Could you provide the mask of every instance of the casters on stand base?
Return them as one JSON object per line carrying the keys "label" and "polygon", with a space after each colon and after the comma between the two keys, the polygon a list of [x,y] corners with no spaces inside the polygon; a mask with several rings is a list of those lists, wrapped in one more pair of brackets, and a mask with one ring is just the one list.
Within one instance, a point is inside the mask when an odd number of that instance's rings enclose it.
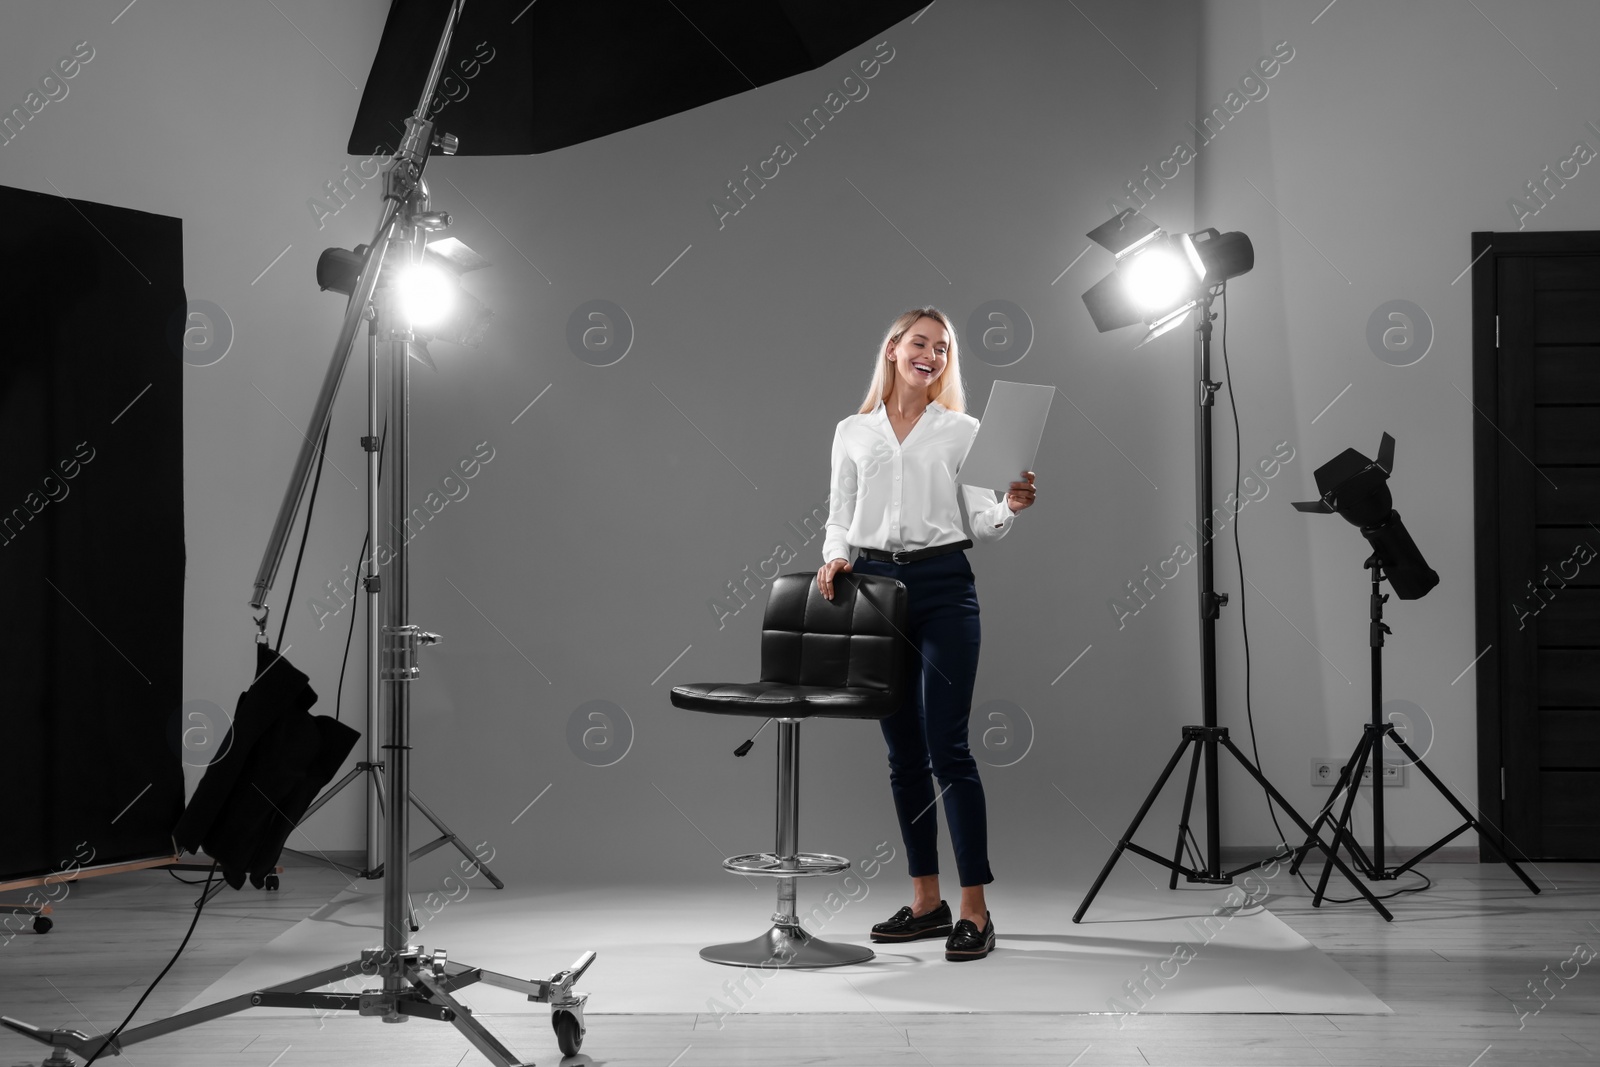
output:
{"label": "casters on stand base", "polygon": [[552,1025],[556,1035],[559,1048],[564,1056],[572,1056],[577,1054],[582,1045],[584,1029],[575,1013],[564,1010],[556,1010],[551,1015]]}

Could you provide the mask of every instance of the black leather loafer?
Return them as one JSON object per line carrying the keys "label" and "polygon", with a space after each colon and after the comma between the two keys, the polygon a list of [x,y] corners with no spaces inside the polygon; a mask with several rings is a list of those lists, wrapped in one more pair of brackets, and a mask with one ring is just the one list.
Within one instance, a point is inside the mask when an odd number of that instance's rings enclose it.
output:
{"label": "black leather loafer", "polygon": [[984,958],[995,947],[995,932],[991,917],[986,910],[986,921],[984,929],[980,931],[972,921],[964,919],[957,921],[946,943],[946,960],[958,962]]}
{"label": "black leather loafer", "polygon": [[914,916],[910,906],[903,906],[889,919],[872,927],[871,940],[878,943],[897,942],[948,936],[952,932],[951,914],[947,901],[941,900],[936,908],[921,917]]}

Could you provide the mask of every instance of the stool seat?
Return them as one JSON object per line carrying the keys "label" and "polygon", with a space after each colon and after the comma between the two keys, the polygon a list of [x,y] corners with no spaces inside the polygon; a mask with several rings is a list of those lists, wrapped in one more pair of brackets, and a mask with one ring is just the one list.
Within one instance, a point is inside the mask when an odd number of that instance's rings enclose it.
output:
{"label": "stool seat", "polygon": [[721,714],[766,717],[795,718],[827,717],[836,718],[883,719],[895,713],[899,697],[880,688],[798,685],[775,681],[756,681],[747,683],[717,682],[690,683],[674,686],[670,694],[671,703],[678,708]]}
{"label": "stool seat", "polygon": [[825,876],[839,873],[851,869],[851,861],[843,857],[827,854],[808,852],[798,852],[786,866],[786,858],[774,852],[766,852],[729,857],[723,861],[723,868],[734,873],[788,877]]}

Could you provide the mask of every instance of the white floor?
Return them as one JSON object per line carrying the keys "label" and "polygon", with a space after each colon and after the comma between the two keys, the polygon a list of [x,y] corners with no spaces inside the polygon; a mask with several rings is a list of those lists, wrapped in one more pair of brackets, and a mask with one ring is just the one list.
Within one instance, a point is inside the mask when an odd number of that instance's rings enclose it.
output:
{"label": "white floor", "polygon": [[[499,891],[477,880],[455,902],[412,896],[424,920],[412,943],[446,948],[451,960],[528,978],[546,978],[592,948],[598,957],[577,988],[590,994],[585,1013],[1071,1012],[1388,1014],[1392,1009],[1267,910],[1257,907],[1215,917],[1226,891],[1186,888],[1176,891],[1112,882],[1078,926],[1070,920],[1087,887],[1026,887],[1011,883],[990,898],[998,945],[987,958],[958,964],[943,960],[943,940],[872,946],[877,957],[863,964],[832,969],[743,970],[700,960],[699,947],[757,936],[770,926],[776,891],[770,880],[730,878],[719,886],[680,888],[617,887],[537,893],[515,888]],[[194,1007],[357,958],[360,949],[380,943],[381,882],[348,889],[229,972],[188,1004]],[[805,928],[828,940],[870,945],[868,930],[903,904],[904,886],[864,884],[868,892],[852,902],[838,896]],[[457,994],[478,1012],[524,1012],[531,1006],[518,994],[478,985]],[[800,911],[823,903],[826,889],[800,883]],[[1126,992],[1130,982],[1143,982],[1142,1004]],[[306,1015],[305,1011],[254,1009],[255,1014]],[[349,992],[373,982],[352,981]]]}

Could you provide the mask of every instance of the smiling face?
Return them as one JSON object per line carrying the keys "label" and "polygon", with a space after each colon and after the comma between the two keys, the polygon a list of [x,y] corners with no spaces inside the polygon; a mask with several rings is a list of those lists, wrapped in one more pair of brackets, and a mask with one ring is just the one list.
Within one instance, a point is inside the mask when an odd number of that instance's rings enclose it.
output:
{"label": "smiling face", "polygon": [[928,387],[941,376],[947,365],[949,341],[948,332],[938,320],[925,316],[920,318],[908,328],[898,343],[888,349],[894,371],[895,389],[903,385],[909,391],[908,395],[928,395]]}

